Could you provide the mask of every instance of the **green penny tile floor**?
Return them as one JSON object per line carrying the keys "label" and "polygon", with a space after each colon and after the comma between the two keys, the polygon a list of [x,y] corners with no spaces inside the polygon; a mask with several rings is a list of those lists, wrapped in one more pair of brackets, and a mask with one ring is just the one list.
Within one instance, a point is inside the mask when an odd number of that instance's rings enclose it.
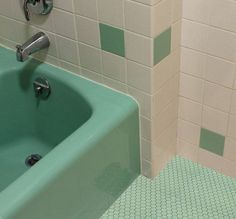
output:
{"label": "green penny tile floor", "polygon": [[236,180],[218,173],[211,169],[205,168],[197,164],[177,156],[165,168],[154,180],[150,180],[140,175],[134,182],[104,214],[101,218],[106,219],[118,218],[121,219],[152,219],[156,218],[160,219],[173,218],[187,219],[198,218],[200,219],[217,218],[221,219],[228,218],[236,219]]}

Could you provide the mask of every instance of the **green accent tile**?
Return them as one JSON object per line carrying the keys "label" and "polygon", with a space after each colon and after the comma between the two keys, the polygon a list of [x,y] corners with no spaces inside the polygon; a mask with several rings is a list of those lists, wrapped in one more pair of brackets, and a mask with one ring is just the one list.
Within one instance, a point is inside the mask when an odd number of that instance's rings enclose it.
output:
{"label": "green accent tile", "polygon": [[226,136],[221,135],[203,128],[201,128],[200,143],[200,145],[199,146],[204,149],[219,155],[222,156],[223,156],[224,149],[225,137]]}
{"label": "green accent tile", "polygon": [[171,48],[171,27],[170,27],[159,35],[154,39],[154,65],[156,65],[157,64],[167,56],[170,54]]}
{"label": "green accent tile", "polygon": [[107,25],[100,23],[99,25],[100,29],[100,33],[101,45],[102,50],[124,57],[125,57],[125,50],[124,35],[124,31],[120,29]]}

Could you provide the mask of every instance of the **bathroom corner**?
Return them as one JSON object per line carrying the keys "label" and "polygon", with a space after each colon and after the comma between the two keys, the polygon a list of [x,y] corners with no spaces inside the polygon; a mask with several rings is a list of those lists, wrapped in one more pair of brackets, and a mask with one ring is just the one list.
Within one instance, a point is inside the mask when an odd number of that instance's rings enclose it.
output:
{"label": "bathroom corner", "polygon": [[0,96],[1,103],[0,116],[0,157],[3,161],[0,170],[0,219],[28,219],[37,212],[36,219],[69,219],[152,218],[236,218],[236,25],[236,1],[227,0],[47,0],[3,0],[0,4]]}

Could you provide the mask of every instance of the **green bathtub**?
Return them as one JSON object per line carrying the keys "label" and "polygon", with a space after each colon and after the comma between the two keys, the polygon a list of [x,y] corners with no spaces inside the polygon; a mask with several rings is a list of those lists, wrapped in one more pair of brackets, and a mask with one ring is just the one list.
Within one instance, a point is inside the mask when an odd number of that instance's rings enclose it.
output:
{"label": "green bathtub", "polygon": [[[138,108],[136,102],[131,98],[77,76],[60,69],[32,60],[22,63],[17,62],[13,51],[0,47],[0,219],[87,219],[99,218],[105,211],[132,182],[140,173]],[[51,94],[47,100],[36,98],[32,83],[39,76],[47,79],[51,86]],[[31,154],[40,154],[43,158],[30,168],[25,163],[25,158]]]}

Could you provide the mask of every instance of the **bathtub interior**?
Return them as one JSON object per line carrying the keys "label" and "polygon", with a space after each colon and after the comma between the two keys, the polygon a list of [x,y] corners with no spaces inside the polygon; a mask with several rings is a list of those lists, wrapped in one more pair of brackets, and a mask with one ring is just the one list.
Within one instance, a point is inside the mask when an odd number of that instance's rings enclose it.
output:
{"label": "bathtub interior", "polygon": [[[20,70],[13,70],[0,74],[0,119],[1,123],[0,128],[0,173],[1,177],[0,186],[0,192],[12,182],[30,168],[25,165],[25,161],[26,157],[32,154],[39,154],[43,157],[52,149],[86,122],[91,116],[92,112],[92,108],[88,102],[77,92],[68,86],[65,82],[46,76],[51,86],[52,92],[47,100],[41,100],[35,97],[33,86],[33,80],[37,77],[45,75],[41,72],[36,71],[37,62],[32,62],[26,67]],[[12,171],[5,171],[8,169]]]}

